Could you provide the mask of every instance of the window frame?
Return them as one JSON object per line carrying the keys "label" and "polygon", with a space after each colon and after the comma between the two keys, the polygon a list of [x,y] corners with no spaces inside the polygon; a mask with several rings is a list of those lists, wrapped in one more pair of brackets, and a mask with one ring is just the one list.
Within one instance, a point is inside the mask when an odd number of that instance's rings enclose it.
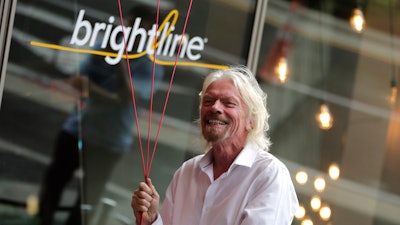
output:
{"label": "window frame", "polygon": [[1,110],[2,95],[4,87],[4,84],[8,59],[11,40],[15,14],[17,0],[5,0],[0,3],[1,15],[0,38],[0,73],[0,108]]}

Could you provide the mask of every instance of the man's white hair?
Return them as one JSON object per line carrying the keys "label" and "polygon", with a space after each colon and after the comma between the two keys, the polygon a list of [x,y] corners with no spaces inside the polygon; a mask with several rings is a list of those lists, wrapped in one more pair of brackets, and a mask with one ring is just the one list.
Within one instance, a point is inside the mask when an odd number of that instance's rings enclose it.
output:
{"label": "man's white hair", "polygon": [[[268,122],[269,114],[267,110],[267,95],[260,87],[252,72],[246,66],[234,66],[227,69],[214,71],[207,76],[204,80],[202,90],[199,94],[200,98],[200,109],[201,109],[203,94],[207,89],[209,85],[215,81],[222,79],[230,79],[239,92],[241,97],[248,109],[248,115],[252,125],[252,129],[248,134],[246,142],[251,143],[266,151],[268,151],[271,144],[269,137],[267,133],[269,126]],[[211,143],[207,143],[207,147],[209,147]],[[199,129],[202,129],[201,125]]]}

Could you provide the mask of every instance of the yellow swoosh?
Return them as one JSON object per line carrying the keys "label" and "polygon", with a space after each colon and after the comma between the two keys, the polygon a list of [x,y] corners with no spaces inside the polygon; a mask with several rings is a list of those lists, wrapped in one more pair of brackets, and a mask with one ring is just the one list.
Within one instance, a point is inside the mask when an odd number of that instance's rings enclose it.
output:
{"label": "yellow swoosh", "polygon": [[[65,51],[80,53],[91,54],[96,55],[103,56],[118,57],[117,53],[96,50],[86,49],[81,49],[69,47],[53,44],[31,41],[30,44],[34,46],[60,50]],[[186,62],[176,62],[177,67],[178,66],[187,66],[200,67],[212,69],[227,69],[229,66],[226,65],[212,64],[193,62],[189,62],[185,61]],[[169,66],[174,66],[175,62],[171,61],[167,61],[156,59],[155,62],[160,65]],[[133,59],[141,57],[147,54],[147,52],[140,52],[142,53],[133,54],[129,54],[128,57],[129,59]],[[148,53],[148,57],[153,61],[154,61],[154,57]],[[122,58],[126,58],[126,55],[122,55]]]}

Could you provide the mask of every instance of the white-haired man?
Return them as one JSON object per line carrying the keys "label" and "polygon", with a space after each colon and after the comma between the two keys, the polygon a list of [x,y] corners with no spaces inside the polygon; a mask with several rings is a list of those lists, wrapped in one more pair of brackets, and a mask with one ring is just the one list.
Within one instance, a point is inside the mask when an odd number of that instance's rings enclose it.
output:
{"label": "white-haired man", "polygon": [[138,224],[142,213],[143,224],[186,225],[252,225],[259,224],[290,225],[298,206],[298,200],[287,167],[275,157],[269,153],[270,140],[266,134],[268,127],[268,114],[266,106],[266,94],[262,91],[252,73],[245,66],[238,66],[223,70],[216,71],[206,76],[200,96],[200,126],[202,135],[207,143],[207,152],[186,161],[176,172],[166,192],[165,198],[160,214],[158,210],[160,198],[150,179],[140,183],[132,198],[132,207]]}

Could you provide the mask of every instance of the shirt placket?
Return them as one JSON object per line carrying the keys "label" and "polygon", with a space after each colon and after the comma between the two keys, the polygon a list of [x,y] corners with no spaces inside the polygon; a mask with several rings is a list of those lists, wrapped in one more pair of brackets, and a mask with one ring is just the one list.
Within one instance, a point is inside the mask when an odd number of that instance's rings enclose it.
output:
{"label": "shirt placket", "polygon": [[210,214],[212,214],[213,207],[215,199],[215,194],[217,190],[217,183],[219,182],[212,182],[205,194],[204,201],[202,209],[201,217],[201,221],[199,225],[209,225],[209,222]]}

